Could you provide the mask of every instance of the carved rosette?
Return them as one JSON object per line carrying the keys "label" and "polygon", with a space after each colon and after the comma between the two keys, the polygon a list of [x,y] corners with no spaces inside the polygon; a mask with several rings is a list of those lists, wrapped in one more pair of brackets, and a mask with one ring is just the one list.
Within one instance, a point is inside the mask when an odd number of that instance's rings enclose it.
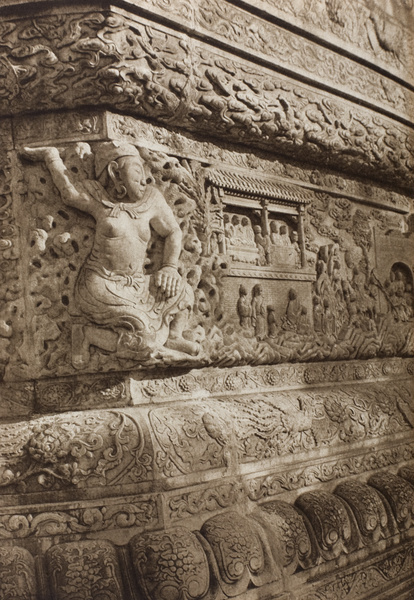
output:
{"label": "carved rosette", "polygon": [[276,564],[282,567],[285,573],[289,575],[295,572],[299,564],[303,567],[307,568],[315,563],[317,550],[314,543],[312,544],[310,536],[303,517],[294,507],[283,501],[276,501],[263,504],[250,515],[261,524],[266,532],[269,543],[271,547]]}
{"label": "carved rosette", "polygon": [[347,481],[338,485],[335,490],[335,494],[346,501],[351,508],[356,519],[361,536],[365,544],[374,543],[378,541],[381,537],[387,537],[388,529],[387,530],[388,522],[387,513],[383,503],[381,497],[375,489],[365,484],[355,481]]}
{"label": "carved rosette", "polygon": [[37,588],[35,576],[35,566],[33,557],[26,549],[19,547],[4,546],[0,548],[0,598],[3,600],[36,600],[37,596]]}
{"label": "carved rosette", "polygon": [[338,557],[342,552],[346,554],[356,547],[356,533],[345,505],[340,498],[332,494],[322,491],[316,491],[303,493],[295,502],[295,506],[301,510],[307,517],[315,534],[318,543],[321,556],[326,560],[330,560]]}
{"label": "carved rosette", "polygon": [[51,547],[46,554],[46,563],[54,599],[59,600],[123,600],[122,580],[115,548],[107,541],[98,541],[90,541],[72,542]]}
{"label": "carved rosette", "polygon": [[384,495],[391,508],[399,529],[404,531],[410,527],[414,513],[414,487],[404,479],[391,473],[385,472],[381,472],[373,475],[368,479],[368,484],[375,488]]}
{"label": "carved rosette", "polygon": [[257,586],[275,578],[276,574],[266,572],[266,566],[268,562],[260,537],[260,533],[253,520],[241,517],[238,513],[229,511],[220,515],[215,516],[205,522],[200,531],[211,547],[214,560],[212,566],[218,577],[221,588],[226,595],[233,597],[245,592],[250,581]]}
{"label": "carved rosette", "polygon": [[182,527],[178,527],[161,532],[150,533],[134,537],[130,542],[130,550],[137,580],[147,599],[152,600],[198,600],[211,598],[210,589],[210,576],[208,562],[202,545],[195,534]]}

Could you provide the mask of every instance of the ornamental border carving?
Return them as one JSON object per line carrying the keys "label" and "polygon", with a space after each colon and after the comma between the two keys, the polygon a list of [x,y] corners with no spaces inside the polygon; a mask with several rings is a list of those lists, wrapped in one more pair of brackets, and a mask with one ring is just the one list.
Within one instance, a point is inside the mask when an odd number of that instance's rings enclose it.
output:
{"label": "ornamental border carving", "polygon": [[[119,115],[103,110],[98,109],[94,111],[87,110],[77,111],[70,110],[64,113],[52,113],[41,115],[21,116],[6,120],[13,122],[13,136],[16,148],[26,143],[55,140],[59,143],[81,141],[95,141],[110,138],[129,141],[139,146],[179,156],[194,158],[211,165],[243,166],[247,169],[260,171],[299,185],[309,194],[324,192],[331,193],[359,202],[402,213],[408,213],[413,199],[390,188],[343,174],[339,174],[324,167],[323,170],[311,168],[292,162],[287,158],[271,157],[257,150],[244,150],[239,146],[217,141],[213,143],[199,139],[189,132],[174,131],[161,125],[157,125],[126,115]],[[13,144],[11,136],[9,144]]]}
{"label": "ornamental border carving", "polygon": [[[79,93],[79,58],[92,41],[98,38],[102,46],[98,52],[94,51],[87,70],[82,70],[82,90],[87,89],[87,104],[112,105],[189,131],[206,132],[213,127],[219,137],[286,154],[301,159],[328,162],[330,166],[363,175],[372,175],[407,186],[412,184],[411,170],[414,159],[411,130],[380,114],[316,89],[236,56],[230,52],[214,50],[207,44],[190,37],[177,34],[142,18],[124,18],[113,12],[64,15],[67,30],[79,30],[79,36],[67,39],[66,31],[59,28],[57,45],[47,37],[47,28],[56,24],[45,19],[36,35],[36,46],[14,43],[22,36],[30,40],[33,34],[29,21],[20,20],[10,24],[3,33],[6,46],[12,49],[3,57],[5,73],[4,110],[7,115],[41,109],[55,109],[57,100],[60,108],[76,108],[85,105],[85,93]],[[127,50],[128,45],[137,47],[144,57],[152,55],[157,65],[142,72],[143,63]],[[36,67],[32,65],[32,57],[40,52],[42,56]],[[78,60],[68,60],[67,54],[69,46]],[[104,55],[112,58],[104,67],[101,59]],[[72,93],[62,96],[63,88],[71,88]],[[96,76],[97,68],[100,74],[98,86]],[[243,82],[240,91],[235,82]],[[49,93],[44,93],[46,79]],[[110,49],[115,44],[115,53]]]}

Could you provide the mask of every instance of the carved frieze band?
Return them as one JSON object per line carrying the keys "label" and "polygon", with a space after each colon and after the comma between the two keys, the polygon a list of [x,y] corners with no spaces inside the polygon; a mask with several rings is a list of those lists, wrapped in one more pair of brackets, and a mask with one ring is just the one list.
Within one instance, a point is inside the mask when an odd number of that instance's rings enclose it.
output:
{"label": "carved frieze band", "polygon": [[[314,2],[310,0],[303,0],[299,2],[279,0],[256,0],[254,7],[260,10],[261,14],[265,14],[289,24],[322,41],[334,46],[381,68],[406,81],[411,79],[410,66],[413,60],[413,35],[410,27],[413,17],[413,4],[408,0],[397,0],[391,3],[378,2],[367,2],[363,0],[344,0],[340,3],[330,1],[324,2]],[[245,1],[240,3],[248,10],[252,10],[251,4]]]}
{"label": "carved frieze band", "polygon": [[151,377],[150,373],[144,374],[134,374],[131,383],[131,395],[133,404],[174,400],[181,398],[188,398],[213,394],[217,396],[235,393],[245,393],[268,389],[282,389],[324,384],[332,384],[355,381],[360,382],[391,378],[404,379],[412,377],[414,366],[412,359],[395,359],[388,360],[326,362],[317,364],[296,364],[214,369],[194,369],[185,374],[176,375],[172,374],[168,379]]}
{"label": "carved frieze band", "polygon": [[322,171],[308,168],[304,165],[292,164],[276,156],[268,157],[257,152],[244,151],[237,145],[215,143],[198,139],[193,135],[143,121],[127,115],[120,115],[100,110],[92,111],[86,110],[61,113],[51,113],[43,115],[20,116],[13,119],[13,137],[11,133],[7,142],[13,147],[13,138],[17,147],[29,143],[54,140],[59,143],[68,142],[101,140],[108,138],[124,140],[144,147],[185,157],[193,157],[207,163],[240,167],[282,177],[305,186],[316,192],[332,192],[359,202],[373,204],[400,212],[409,212],[411,200],[394,189],[376,185],[374,181],[370,182],[328,170],[325,165]]}
{"label": "carved frieze band", "polygon": [[1,110],[6,115],[35,109],[74,108],[87,104],[110,105],[192,131],[204,133],[214,129],[217,136],[236,141],[243,140],[247,143],[308,160],[322,161],[338,168],[397,180],[404,185],[410,185],[413,160],[411,131],[391,120],[278,75],[272,69],[260,68],[224,52],[214,51],[208,46],[157,27],[149,27],[149,22],[128,20],[114,13],[89,13],[36,18],[34,26],[30,19],[8,22],[2,34],[3,44],[11,50],[2,57],[4,71]]}
{"label": "carved frieze band", "polygon": [[254,56],[261,56],[274,66],[286,68],[297,76],[301,75],[330,87],[337,92],[341,91],[372,104],[386,109],[392,114],[409,121],[414,107],[414,96],[413,92],[371,69],[333,51],[270,22],[260,18],[231,4],[217,0],[202,0],[197,7],[196,19],[201,31],[216,40],[223,40],[231,47],[242,49],[249,54],[249,59],[254,60]]}
{"label": "carved frieze band", "polygon": [[[54,599],[64,600],[98,598],[104,589],[106,599],[121,600],[132,580],[147,600],[157,600],[161,598],[182,597],[213,600],[221,592],[230,598],[245,593],[248,588],[263,588],[270,583],[279,584],[282,593],[284,578],[306,569],[309,574],[308,583],[300,589],[305,600],[333,598],[340,588],[342,597],[357,600],[380,585],[391,586],[406,579],[413,566],[413,546],[411,542],[384,552],[383,540],[397,539],[399,530],[408,540],[414,489],[406,480],[383,471],[379,476],[373,476],[368,484],[355,481],[337,486],[334,492],[311,491],[301,494],[293,504],[278,500],[265,503],[246,516],[233,508],[209,517],[195,532],[182,525],[140,533],[129,540],[126,553],[109,541],[101,539],[58,542],[48,548],[42,559]],[[37,585],[32,555],[23,547],[6,547],[0,551],[0,589],[7,600],[14,598],[13,589],[19,590],[21,599],[34,600]],[[347,556],[347,569],[338,574],[335,570],[335,582],[330,572],[339,564],[331,559]],[[362,561],[355,552],[361,548],[369,549],[370,557]],[[323,577],[315,568],[326,562]],[[294,587],[296,581],[292,578],[289,583]]]}
{"label": "carved frieze band", "polygon": [[[16,492],[23,494],[55,492],[68,499],[78,497],[86,489],[118,488],[148,490],[148,481],[161,480],[178,488],[185,481],[192,485],[195,473],[214,472],[217,468],[230,477],[238,472],[241,463],[248,478],[248,495],[253,500],[261,500],[281,492],[378,469],[412,459],[413,448],[409,441],[414,421],[409,381],[384,381],[342,384],[340,389],[332,386],[308,387],[304,389],[264,389],[250,393],[243,389],[244,381],[254,382],[245,372],[223,374],[228,393],[208,398],[205,390],[201,395],[185,376],[178,380],[181,393],[192,393],[194,398],[125,409],[64,413],[1,426],[1,445],[0,491],[2,495]],[[291,457],[305,452],[313,466],[290,466]],[[376,439],[376,453],[351,448],[355,444],[372,444]],[[347,453],[335,459],[321,459],[329,449]],[[216,498],[231,496],[237,492],[224,487]],[[273,471],[275,457],[279,460],[277,474]],[[171,504],[180,512],[180,501]],[[264,375],[270,384],[269,372],[263,370]],[[211,502],[205,497],[194,502]],[[260,469],[263,475],[250,477]]]}

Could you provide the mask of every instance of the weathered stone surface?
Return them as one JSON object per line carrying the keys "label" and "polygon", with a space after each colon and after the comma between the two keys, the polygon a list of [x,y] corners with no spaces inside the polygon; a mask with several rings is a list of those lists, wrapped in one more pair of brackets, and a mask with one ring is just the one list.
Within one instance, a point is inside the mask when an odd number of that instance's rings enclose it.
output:
{"label": "weathered stone surface", "polygon": [[412,68],[413,6],[407,1],[263,0],[246,1],[130,0],[71,4],[64,0],[2,0],[0,18],[0,597],[24,600],[266,600],[411,600],[413,581],[414,428],[414,342],[413,91]]}

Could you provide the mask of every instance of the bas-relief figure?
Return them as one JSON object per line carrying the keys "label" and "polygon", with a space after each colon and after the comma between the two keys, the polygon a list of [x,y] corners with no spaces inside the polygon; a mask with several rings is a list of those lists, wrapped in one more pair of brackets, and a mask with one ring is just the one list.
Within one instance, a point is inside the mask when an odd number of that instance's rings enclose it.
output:
{"label": "bas-relief figure", "polygon": [[[261,364],[298,360],[330,360],[411,354],[412,346],[410,327],[412,316],[412,271],[396,245],[395,258],[387,274],[374,268],[377,249],[372,230],[377,226],[400,241],[410,236],[388,222],[383,211],[353,206],[348,200],[317,194],[305,209],[293,204],[286,209],[258,196],[235,190],[242,200],[224,198],[222,202],[209,204],[204,171],[192,172],[183,160],[123,142],[110,141],[93,144],[73,144],[60,151],[53,147],[27,148],[21,154],[30,192],[38,198],[32,208],[37,227],[32,230],[29,271],[32,282],[34,347],[42,374],[71,372],[67,360],[76,370],[115,369],[153,365]],[[59,304],[62,318],[58,323],[53,312]],[[45,285],[54,275],[58,278],[51,287]],[[50,174],[49,184],[41,172]]]}
{"label": "bas-relief figure", "polygon": [[[369,66],[368,54],[403,73],[408,55],[406,40],[397,44],[391,25],[376,3],[358,2],[362,17],[355,28],[355,7],[329,0],[304,2],[261,0],[260,10],[201,0],[192,6],[180,0],[189,29],[184,39],[174,28],[175,16],[162,0],[144,0],[145,25],[138,10],[132,18],[106,13],[46,16],[5,25],[0,34],[5,50],[0,62],[10,87],[0,85],[3,106],[29,115],[13,124],[17,145],[1,166],[0,278],[5,287],[0,318],[0,362],[8,385],[2,399],[15,417],[34,417],[0,425],[0,596],[6,600],[79,599],[211,600],[254,597],[278,600],[344,600],[391,599],[394,588],[407,600],[412,592],[414,477],[413,411],[409,378],[413,373],[414,333],[411,197],[401,191],[411,179],[412,146],[399,119],[411,101],[396,83],[394,99],[376,81],[395,82]],[[325,28],[334,47],[334,36],[364,50],[367,65],[358,65],[346,86],[349,101],[338,98],[353,67],[352,58],[341,56],[336,69],[327,59],[336,52],[266,19],[266,10]],[[338,86],[338,96],[279,76],[273,66],[286,64]],[[30,114],[31,106],[47,111],[61,94],[63,110],[82,106],[86,89],[92,117],[60,111],[44,123]],[[102,119],[99,103],[111,106],[115,97],[117,114]],[[369,98],[374,85],[371,108],[359,106],[353,92]],[[21,414],[14,410],[30,397],[33,403]],[[285,32],[272,56],[277,29]],[[294,161],[318,160],[321,168]],[[153,27],[148,25],[152,9],[158,15]],[[270,52],[275,63],[259,64]],[[378,174],[377,183],[358,177]],[[389,106],[399,110],[394,123]],[[379,104],[389,117],[374,112]],[[9,504],[14,493],[20,506]]]}
{"label": "bas-relief figure", "polygon": [[[78,370],[89,363],[89,351],[92,346],[123,356],[144,360],[164,346],[188,354],[196,355],[199,350],[198,344],[185,339],[182,335],[194,302],[194,296],[191,288],[177,272],[182,243],[182,233],[173,213],[160,192],[147,181],[142,159],[134,146],[124,143],[108,142],[100,145],[95,156],[96,181],[76,182],[69,174],[56,148],[25,148],[24,156],[33,161],[44,161],[60,194],[64,204],[91,215],[95,222],[95,233],[91,252],[79,272],[75,285],[74,298],[78,309],[87,322],[72,326],[72,364]],[[154,275],[146,275],[144,269],[152,229],[164,240],[162,265]]]}

